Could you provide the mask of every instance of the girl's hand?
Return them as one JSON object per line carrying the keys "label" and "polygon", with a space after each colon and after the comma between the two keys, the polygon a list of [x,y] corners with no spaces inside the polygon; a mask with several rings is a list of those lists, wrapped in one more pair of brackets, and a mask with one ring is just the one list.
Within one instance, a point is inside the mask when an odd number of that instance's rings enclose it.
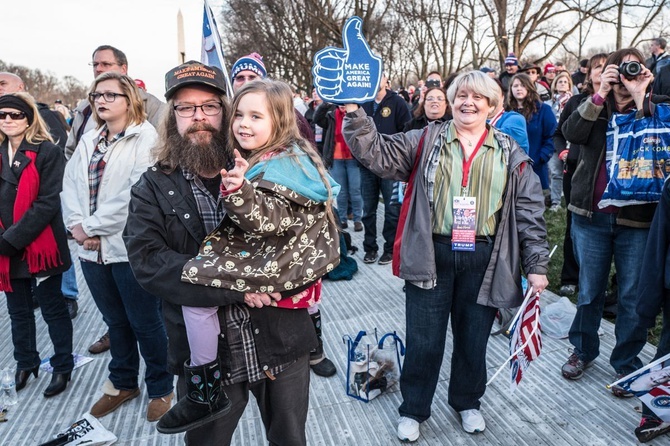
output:
{"label": "girl's hand", "polygon": [[243,158],[237,149],[234,150],[235,162],[235,167],[228,172],[225,168],[221,170],[222,184],[226,190],[234,190],[240,187],[245,179],[244,175],[248,169],[249,165],[247,161]]}

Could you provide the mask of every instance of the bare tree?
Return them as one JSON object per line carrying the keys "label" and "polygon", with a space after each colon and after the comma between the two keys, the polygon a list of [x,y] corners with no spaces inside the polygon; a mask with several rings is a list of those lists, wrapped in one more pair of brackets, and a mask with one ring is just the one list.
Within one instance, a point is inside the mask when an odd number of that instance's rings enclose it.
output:
{"label": "bare tree", "polygon": [[[341,33],[342,27],[347,18],[353,15],[358,15],[363,18],[364,32],[372,47],[390,37],[389,29],[393,23],[383,21],[389,3],[373,0],[347,0],[343,1],[321,0],[229,0],[225,6],[221,22],[227,24],[224,30],[224,43],[228,54],[232,55],[234,59],[254,51],[263,55],[266,66],[273,76],[283,79],[303,90],[310,90],[312,83],[311,75],[312,59],[315,52],[329,45],[342,46]],[[382,54],[383,60],[391,60],[390,54]]]}
{"label": "bare tree", "polygon": [[435,70],[445,74],[470,67],[475,68],[498,61],[502,65],[506,55],[511,51],[533,63],[542,63],[554,54],[563,54],[569,59],[580,59],[591,45],[596,27],[616,27],[618,35],[616,44],[619,48],[627,38],[632,46],[667,32],[668,0],[509,0],[411,0],[221,0],[225,2],[220,22],[224,24],[224,47],[233,59],[253,51],[261,53],[271,75],[288,81],[304,91],[312,86],[311,74],[312,60],[315,52],[329,45],[340,46],[342,27],[347,18],[357,14],[363,19],[364,33],[373,50],[383,58],[385,71],[390,71],[395,81],[404,85],[411,79],[423,77],[428,71]]}
{"label": "bare tree", "polygon": [[0,61],[0,71],[10,72],[20,77],[24,83],[26,91],[30,93],[38,102],[42,102],[48,104],[53,104],[56,99],[61,99],[63,103],[73,106],[82,98],[86,97],[87,87],[74,77],[70,76],[66,76],[61,80],[51,73],[42,71],[38,69],[31,69],[23,66],[10,64]]}

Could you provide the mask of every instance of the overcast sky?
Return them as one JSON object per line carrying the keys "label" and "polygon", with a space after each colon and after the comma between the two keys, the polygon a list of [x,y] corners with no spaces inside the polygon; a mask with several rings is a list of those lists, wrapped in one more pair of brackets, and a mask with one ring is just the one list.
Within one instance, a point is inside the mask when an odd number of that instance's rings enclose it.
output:
{"label": "overcast sky", "polygon": [[[0,46],[0,59],[7,63],[50,71],[60,78],[66,75],[74,76],[88,86],[93,79],[92,67],[87,64],[91,61],[91,53],[99,45],[107,44],[117,47],[127,55],[129,63],[129,76],[144,80],[148,91],[162,99],[164,92],[164,76],[167,71],[178,64],[177,43],[177,13],[180,8],[183,16],[187,60],[194,59],[199,60],[203,9],[203,0],[22,0],[13,2],[2,9],[0,16],[0,28],[2,35]],[[208,0],[216,16],[220,10],[218,0]]]}

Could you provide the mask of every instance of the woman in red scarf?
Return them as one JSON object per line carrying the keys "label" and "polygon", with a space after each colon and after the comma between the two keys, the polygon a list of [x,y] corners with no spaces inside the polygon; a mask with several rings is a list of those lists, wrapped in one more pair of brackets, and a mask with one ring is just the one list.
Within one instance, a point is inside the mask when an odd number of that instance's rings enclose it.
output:
{"label": "woman in red scarf", "polygon": [[65,163],[62,150],[54,144],[31,96],[24,92],[0,96],[0,194],[3,198],[0,203],[0,290],[5,292],[11,323],[14,357],[17,362],[16,390],[24,388],[31,373],[37,378],[41,360],[36,347],[36,331],[32,299],[33,293],[41,308],[42,317],[48,325],[50,337],[54,347],[54,354],[50,359],[53,372],[51,383],[44,392],[45,398],[57,395],[66,389],[74,364],[72,354],[72,325],[61,289],[62,274],[70,267],[71,263],[59,198]]}

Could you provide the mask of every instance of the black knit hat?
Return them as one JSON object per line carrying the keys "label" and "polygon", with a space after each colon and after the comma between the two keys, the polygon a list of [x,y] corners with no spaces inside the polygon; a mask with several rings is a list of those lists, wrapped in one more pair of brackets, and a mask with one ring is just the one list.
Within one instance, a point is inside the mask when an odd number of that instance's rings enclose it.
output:
{"label": "black knit hat", "polygon": [[22,99],[15,95],[11,94],[7,94],[0,97],[0,108],[13,108],[25,113],[28,120],[28,124],[31,125],[34,119],[34,112],[32,107],[26,102]]}

